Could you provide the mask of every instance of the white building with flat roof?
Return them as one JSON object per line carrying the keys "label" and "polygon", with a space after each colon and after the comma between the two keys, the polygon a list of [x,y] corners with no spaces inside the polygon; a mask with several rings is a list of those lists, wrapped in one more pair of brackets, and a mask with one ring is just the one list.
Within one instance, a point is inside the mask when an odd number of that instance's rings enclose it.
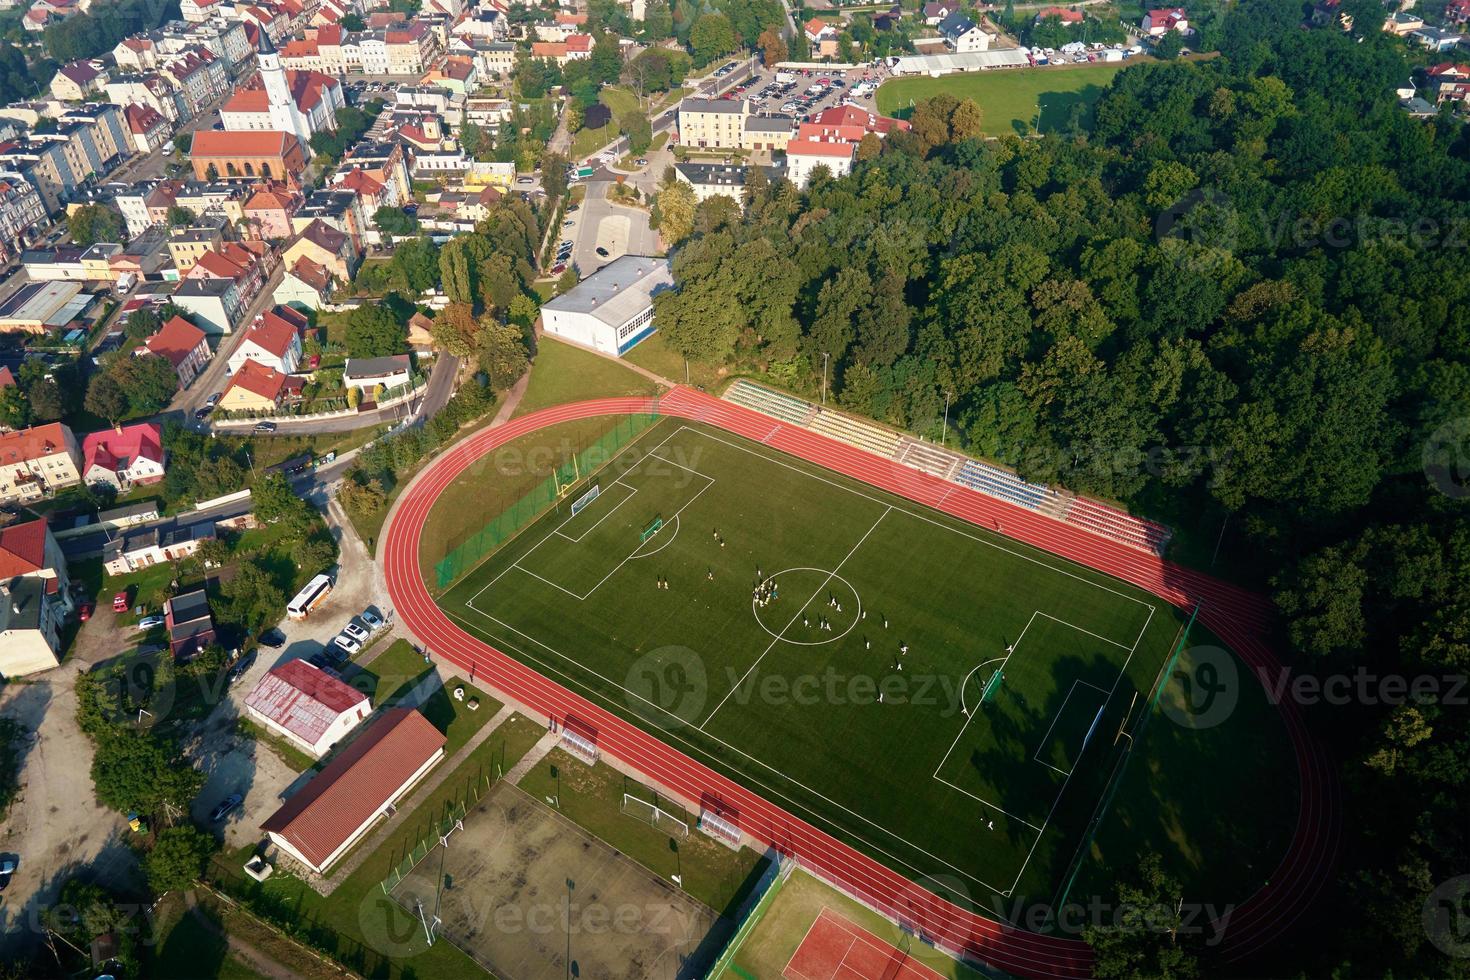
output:
{"label": "white building with flat roof", "polygon": [[608,264],[567,292],[542,305],[543,330],[548,333],[603,352],[620,356],[655,331],[653,297],[664,290],[672,288],[673,282],[669,260],[657,257],[625,255]]}

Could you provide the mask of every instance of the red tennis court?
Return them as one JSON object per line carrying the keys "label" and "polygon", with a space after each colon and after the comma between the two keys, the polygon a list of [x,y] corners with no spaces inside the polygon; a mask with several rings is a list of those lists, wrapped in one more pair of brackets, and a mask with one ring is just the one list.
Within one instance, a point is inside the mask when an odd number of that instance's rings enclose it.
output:
{"label": "red tennis court", "polygon": [[824,908],[794,953],[782,974],[790,980],[943,980],[939,973],[911,959],[908,954]]}

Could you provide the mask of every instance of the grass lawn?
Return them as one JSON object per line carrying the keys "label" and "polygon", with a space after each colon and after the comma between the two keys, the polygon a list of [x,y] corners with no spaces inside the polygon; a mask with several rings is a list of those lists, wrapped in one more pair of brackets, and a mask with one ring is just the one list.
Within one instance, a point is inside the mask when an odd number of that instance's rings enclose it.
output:
{"label": "grass lawn", "polygon": [[537,341],[537,350],[526,392],[516,411],[517,416],[554,405],[594,398],[656,394],[656,383],[617,362],[542,334]]}
{"label": "grass lawn", "polygon": [[599,94],[599,101],[612,111],[612,120],[607,125],[594,129],[585,128],[574,134],[572,146],[572,155],[576,160],[585,157],[616,139],[619,133],[618,120],[619,116],[638,109],[638,101],[636,95],[629,90],[618,86],[606,86]]}
{"label": "grass lawn", "polygon": [[937,78],[921,77],[893,79],[884,83],[877,92],[876,100],[879,112],[904,118],[910,114],[910,101],[918,102],[941,93],[973,98],[983,111],[984,130],[987,135],[998,136],[1029,132],[1035,128],[1040,105],[1040,127],[1043,133],[1054,131],[1066,123],[1073,107],[1080,104],[1086,107],[1085,126],[1091,126],[1091,107],[1109,86],[1113,77],[1126,66],[1122,63],[1063,66],[988,72],[950,74]]}
{"label": "grass lawn", "polygon": [[[1136,691],[1148,691],[1182,624],[1175,611],[1154,596],[717,430],[666,419],[635,441],[596,478],[602,493],[577,515],[549,512],[443,594],[441,604],[466,630],[656,733],[674,745],[908,875],[953,875],[988,905],[994,891],[1049,900],[1105,782],[1111,739],[1089,740],[1093,731],[1117,731]],[[753,592],[758,569],[777,584],[776,598],[760,604]],[[657,516],[664,529],[640,545],[640,532]],[[1004,670],[980,711],[981,693]]]}
{"label": "grass lawn", "polygon": [[[163,980],[190,980],[204,976],[227,980],[255,980],[261,976],[229,954],[226,936],[217,931],[182,907],[182,901],[178,901],[176,910],[159,910],[158,939],[146,975]],[[216,927],[223,929],[216,914],[205,913]]]}
{"label": "grass lawn", "polygon": [[425,575],[433,582],[433,565],[470,536],[481,531],[489,521],[538,485],[571,454],[592,443],[612,426],[609,419],[593,418],[558,424],[511,442],[458,478],[446,488],[424,524],[421,563]]}
{"label": "grass lawn", "polygon": [[[734,915],[765,868],[765,858],[748,847],[736,852],[694,829],[695,817],[678,812],[691,828],[688,836],[677,838],[621,811],[622,796],[627,791],[653,803],[654,793],[601,762],[591,767],[557,748],[523,777],[518,786],[541,801],[559,794],[560,810],[569,819],[663,878],[681,873],[684,891],[722,915]],[[662,806],[671,812],[679,809],[666,800]],[[677,840],[678,852],[671,848],[671,840]],[[554,766],[560,779],[551,774]]]}
{"label": "grass lawn", "polygon": [[459,765],[449,778],[405,819],[376,851],[329,896],[321,896],[297,877],[280,873],[260,884],[247,877],[241,867],[254,848],[245,848],[215,857],[207,874],[232,897],[247,903],[253,911],[343,962],[359,974],[387,980],[421,980],[433,977],[479,976],[482,971],[448,941],[426,946],[418,920],[397,907],[379,887],[389,872],[420,841],[433,834],[441,817],[477,783],[513,766],[545,732],[542,725],[514,715]]}
{"label": "grass lawn", "polygon": [[[375,709],[389,707],[398,702],[435,673],[436,669],[415,652],[407,641],[401,638],[396,640],[366,667],[355,666],[344,672],[344,679],[354,687],[369,694]],[[445,754],[451,755],[470,739],[501,707],[500,703],[472,685],[464,685],[466,697],[463,702],[453,700],[452,691],[463,683],[452,677],[449,682],[438,687],[418,708],[446,737]],[[479,706],[473,710],[468,706],[471,699],[477,699]]]}
{"label": "grass lawn", "polygon": [[304,453],[319,457],[329,452],[343,453],[359,447],[377,436],[386,426],[368,426],[354,430],[301,436],[297,435],[256,437],[219,436],[220,440],[233,448],[242,444],[249,450],[254,466],[259,469],[274,465]]}
{"label": "grass lawn", "polygon": [[[623,358],[628,361],[676,383],[684,383],[686,376],[686,360],[667,345],[661,332],[655,332],[633,348]],[[719,368],[699,362],[687,362],[688,382],[713,392],[722,379]]]}
{"label": "grass lawn", "polygon": [[[821,911],[827,908],[886,942],[897,946],[903,935],[895,924],[802,871],[797,869],[787,880],[759,923],[745,940],[728,970],[713,980],[739,980],[743,977],[779,977]],[[922,942],[911,942],[908,957],[921,963],[940,976],[952,980],[981,980],[985,976]]]}

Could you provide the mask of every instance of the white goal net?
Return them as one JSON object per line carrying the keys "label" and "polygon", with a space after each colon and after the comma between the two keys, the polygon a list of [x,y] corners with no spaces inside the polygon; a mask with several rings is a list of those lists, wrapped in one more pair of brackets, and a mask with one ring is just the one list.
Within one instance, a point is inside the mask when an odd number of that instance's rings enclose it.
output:
{"label": "white goal net", "polygon": [[622,802],[622,812],[646,823],[672,836],[686,837],[690,834],[687,820],[661,808],[657,805],[625,792]]}

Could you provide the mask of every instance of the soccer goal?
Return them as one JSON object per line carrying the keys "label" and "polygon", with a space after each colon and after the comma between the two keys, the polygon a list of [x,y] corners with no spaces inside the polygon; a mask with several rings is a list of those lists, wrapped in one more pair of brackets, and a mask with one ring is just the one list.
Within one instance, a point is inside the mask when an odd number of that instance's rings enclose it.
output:
{"label": "soccer goal", "polygon": [[1003,677],[1003,668],[998,668],[987,681],[982,690],[979,702],[983,705],[989,700],[1002,681]]}
{"label": "soccer goal", "polygon": [[629,793],[624,793],[621,806],[622,813],[640,820],[672,836],[689,837],[688,821],[654,804]]}
{"label": "soccer goal", "polygon": [[640,544],[644,543],[659,532],[663,525],[661,514],[653,518],[643,529],[640,536]]}
{"label": "soccer goal", "polygon": [[590,488],[578,497],[571,505],[571,516],[575,517],[580,511],[597,499],[600,495],[600,484],[593,484]]}

